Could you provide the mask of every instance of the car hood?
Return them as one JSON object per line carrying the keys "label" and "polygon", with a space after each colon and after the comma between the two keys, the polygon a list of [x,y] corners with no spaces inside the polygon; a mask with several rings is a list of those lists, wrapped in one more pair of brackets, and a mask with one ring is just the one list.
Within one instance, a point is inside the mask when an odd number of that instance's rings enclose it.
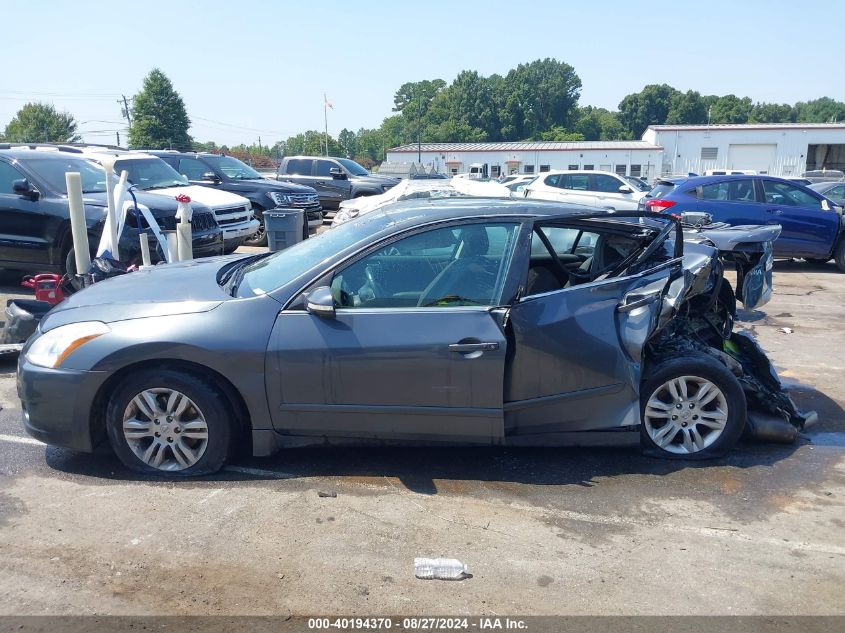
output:
{"label": "car hood", "polygon": [[[137,190],[135,190],[135,197],[139,205],[143,205],[150,209],[153,215],[158,218],[174,217],[178,207],[175,196],[160,195]],[[87,208],[101,210],[104,215],[107,204],[105,193],[86,193],[83,199]],[[192,205],[194,212],[201,211],[210,212],[208,206],[198,201]],[[127,200],[131,201],[131,197],[127,197]]]}
{"label": "car hood", "polygon": [[107,323],[140,318],[206,312],[233,298],[223,291],[217,282],[217,273],[224,264],[239,259],[244,255],[224,256],[169,264],[164,264],[111,278],[93,285],[70,296],[50,311],[41,324],[41,330],[45,331],[68,323],[91,320],[100,321]]}
{"label": "car hood", "polygon": [[250,204],[246,198],[230,192],[219,189],[195,185],[181,186],[154,190],[146,193],[150,195],[169,197],[174,199],[179,195],[188,195],[191,199],[192,203],[198,203],[213,208],[243,206]]}
{"label": "car hood", "polygon": [[309,194],[313,194],[317,192],[313,187],[287,182],[270,179],[255,179],[251,180],[237,181],[242,185],[251,189],[263,192],[271,192]]}

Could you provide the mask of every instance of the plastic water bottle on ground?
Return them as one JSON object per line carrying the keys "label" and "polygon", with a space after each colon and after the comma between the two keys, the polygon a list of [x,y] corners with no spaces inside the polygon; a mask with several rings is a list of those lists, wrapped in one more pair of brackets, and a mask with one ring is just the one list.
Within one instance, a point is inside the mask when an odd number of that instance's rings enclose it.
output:
{"label": "plastic water bottle on ground", "polygon": [[442,558],[414,558],[414,574],[416,578],[423,579],[454,580],[461,580],[470,577],[467,566],[456,559]]}

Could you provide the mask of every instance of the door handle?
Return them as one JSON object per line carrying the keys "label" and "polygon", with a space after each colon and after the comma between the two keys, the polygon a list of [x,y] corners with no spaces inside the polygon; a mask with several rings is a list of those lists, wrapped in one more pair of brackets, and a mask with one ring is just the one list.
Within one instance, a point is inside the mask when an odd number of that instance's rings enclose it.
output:
{"label": "door handle", "polygon": [[782,214],[782,210],[780,209],[774,208],[772,209],[767,209],[767,213],[779,215]]}
{"label": "door handle", "polygon": [[495,351],[499,349],[499,342],[480,342],[478,343],[458,343],[449,345],[449,351],[456,353],[467,353],[477,351]]}
{"label": "door handle", "polygon": [[617,311],[621,313],[627,313],[641,307],[648,305],[657,301],[660,293],[653,293],[648,295],[640,295],[634,294],[626,296],[623,303],[617,306]]}
{"label": "door handle", "polygon": [[316,181],[315,184],[319,185],[323,185],[326,183],[323,181]]}

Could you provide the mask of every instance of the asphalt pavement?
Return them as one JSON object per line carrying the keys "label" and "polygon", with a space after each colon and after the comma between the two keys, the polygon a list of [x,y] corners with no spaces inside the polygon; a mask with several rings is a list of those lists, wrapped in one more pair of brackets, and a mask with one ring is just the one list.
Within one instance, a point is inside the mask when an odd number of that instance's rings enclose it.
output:
{"label": "asphalt pavement", "polygon": [[[742,443],[724,459],[695,463],[645,458],[632,446],[538,449],[395,448],[291,449],[269,458],[241,458],[216,476],[182,482],[140,477],[124,469],[111,454],[84,455],[44,445],[28,437],[21,426],[13,362],[0,362],[0,614],[421,614],[845,614],[845,384],[845,277],[832,266],[777,262],[774,300],[762,310],[742,313],[739,325],[755,332],[802,408],[818,409],[821,419],[792,445]],[[452,556],[467,564],[473,577],[459,582],[422,581],[412,575],[416,556]],[[0,275],[0,292],[13,293],[15,279]]]}

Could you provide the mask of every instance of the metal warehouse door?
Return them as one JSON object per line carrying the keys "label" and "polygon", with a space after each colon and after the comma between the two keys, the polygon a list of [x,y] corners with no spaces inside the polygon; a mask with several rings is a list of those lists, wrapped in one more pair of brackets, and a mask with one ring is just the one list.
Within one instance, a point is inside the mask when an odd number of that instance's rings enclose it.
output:
{"label": "metal warehouse door", "polygon": [[760,173],[769,173],[775,164],[777,149],[777,144],[729,144],[728,169],[754,170]]}

